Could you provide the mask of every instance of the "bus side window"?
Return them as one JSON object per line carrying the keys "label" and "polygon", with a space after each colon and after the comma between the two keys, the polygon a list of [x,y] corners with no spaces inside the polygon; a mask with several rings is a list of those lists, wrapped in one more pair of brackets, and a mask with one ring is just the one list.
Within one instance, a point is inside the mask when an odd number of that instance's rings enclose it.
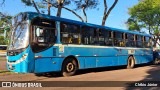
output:
{"label": "bus side window", "polygon": [[82,26],[82,44],[89,45],[93,45],[95,40],[94,39],[94,29],[93,28],[84,26],[83,28]]}
{"label": "bus side window", "polygon": [[126,45],[128,41],[127,33],[124,33],[123,36],[124,46],[126,47],[128,45]]}
{"label": "bus side window", "polygon": [[61,23],[61,42],[65,44],[80,44],[81,43],[81,39],[79,38],[81,38],[80,33],[80,27],[79,27],[76,25],[69,24]]}
{"label": "bus side window", "polygon": [[151,45],[152,41],[150,37],[143,37],[145,38],[144,41],[144,47],[146,48],[150,48],[152,44]]}
{"label": "bus side window", "polygon": [[100,29],[99,40],[100,45],[108,46],[112,46],[113,45],[112,32],[109,30],[102,29],[101,31]]}
{"label": "bus side window", "polygon": [[99,33],[100,33],[98,28],[97,28],[95,29],[94,30],[94,40],[93,44],[95,45],[99,45]]}
{"label": "bus side window", "polygon": [[142,36],[138,35],[136,35],[136,47],[143,47],[142,44]]}
{"label": "bus side window", "polygon": [[135,41],[134,34],[125,34],[127,35],[126,38],[127,36],[126,45],[128,47],[134,47],[135,45],[135,43],[134,39]]}
{"label": "bus side window", "polygon": [[67,24],[61,23],[61,28],[60,26],[61,30],[60,34],[61,32],[61,42],[64,43],[69,43],[69,39],[68,26]]}
{"label": "bus side window", "polygon": [[105,42],[105,40],[106,30],[100,29],[99,32],[99,39],[98,37],[99,41],[99,44],[103,46],[106,45]]}
{"label": "bus side window", "polygon": [[118,46],[122,47],[125,46],[123,39],[123,33],[119,32],[114,32],[114,46]]}

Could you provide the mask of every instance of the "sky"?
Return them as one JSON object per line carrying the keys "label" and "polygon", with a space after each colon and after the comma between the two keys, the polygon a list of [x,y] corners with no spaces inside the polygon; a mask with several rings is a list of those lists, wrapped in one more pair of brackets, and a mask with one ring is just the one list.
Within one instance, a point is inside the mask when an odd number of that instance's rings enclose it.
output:
{"label": "sky", "polygon": [[[110,14],[106,22],[106,26],[122,29],[127,29],[127,25],[126,27],[125,23],[129,17],[128,10],[128,8],[132,7],[138,3],[138,0],[119,0],[117,4]],[[30,11],[36,12],[35,8],[26,6],[20,1],[22,0],[6,0],[5,4],[1,7],[0,8],[0,12],[4,12],[8,14],[13,16],[19,13],[19,12],[23,12]],[[88,22],[89,23],[101,25],[102,21],[104,8],[103,1],[104,0],[99,0],[100,2],[98,11],[97,9],[91,10],[87,10]],[[74,20],[80,21],[79,18],[78,18],[73,14],[72,13],[65,10],[62,10],[62,15],[61,17]],[[114,0],[107,0],[108,7],[110,7],[113,3]],[[57,9],[56,11],[56,9],[52,9],[51,14],[51,15],[55,16],[56,14]],[[78,14],[83,15],[82,11],[78,10],[80,11],[77,11]],[[35,0],[35,2],[38,1],[40,0]]]}

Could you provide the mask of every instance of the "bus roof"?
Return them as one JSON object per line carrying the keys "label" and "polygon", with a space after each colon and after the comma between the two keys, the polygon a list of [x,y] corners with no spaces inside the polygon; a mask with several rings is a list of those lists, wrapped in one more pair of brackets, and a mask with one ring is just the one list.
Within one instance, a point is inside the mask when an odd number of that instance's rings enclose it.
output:
{"label": "bus roof", "polygon": [[31,19],[32,19],[36,17],[40,17],[49,19],[58,21],[70,23],[77,24],[83,26],[87,26],[96,28],[107,29],[114,31],[117,31],[127,33],[141,35],[151,37],[151,35],[150,34],[142,33],[135,31],[126,30],[122,29],[114,28],[106,26],[96,25],[97,24],[86,23],[78,21],[68,19],[64,18],[62,18],[54,16],[50,16],[45,14],[41,14],[34,12],[22,12],[28,14],[30,20]]}

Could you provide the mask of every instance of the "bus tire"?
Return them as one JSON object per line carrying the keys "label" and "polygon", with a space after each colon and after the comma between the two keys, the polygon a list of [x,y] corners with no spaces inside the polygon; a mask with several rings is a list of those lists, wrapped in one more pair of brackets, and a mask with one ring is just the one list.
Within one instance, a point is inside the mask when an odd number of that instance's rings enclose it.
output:
{"label": "bus tire", "polygon": [[156,65],[158,65],[160,63],[160,59],[159,61],[158,58],[155,58],[155,60],[153,60],[153,64]]}
{"label": "bus tire", "polygon": [[134,68],[135,62],[134,58],[131,56],[128,58],[127,69],[131,69]]}
{"label": "bus tire", "polygon": [[65,59],[62,65],[62,71],[61,71],[63,76],[66,76],[64,77],[69,76],[73,76],[78,68],[78,66],[76,60],[75,60],[72,58],[68,58],[66,59]]}

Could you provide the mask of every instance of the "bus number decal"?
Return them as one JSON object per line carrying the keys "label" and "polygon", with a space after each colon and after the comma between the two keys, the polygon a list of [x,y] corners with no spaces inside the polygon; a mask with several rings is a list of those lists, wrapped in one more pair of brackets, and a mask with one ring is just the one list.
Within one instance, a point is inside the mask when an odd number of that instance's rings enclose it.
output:
{"label": "bus number decal", "polygon": [[128,54],[135,54],[135,50],[128,50]]}
{"label": "bus number decal", "polygon": [[59,47],[59,53],[64,53],[64,47],[65,46],[61,45]]}

